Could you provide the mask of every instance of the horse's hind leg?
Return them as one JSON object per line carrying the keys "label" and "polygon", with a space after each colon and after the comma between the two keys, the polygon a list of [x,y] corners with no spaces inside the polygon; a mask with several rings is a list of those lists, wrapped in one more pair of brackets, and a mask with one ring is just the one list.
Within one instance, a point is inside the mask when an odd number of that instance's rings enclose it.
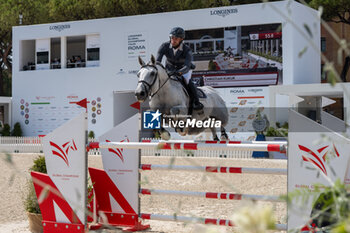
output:
{"label": "horse's hind leg", "polygon": [[221,127],[221,138],[219,138],[223,141],[225,141],[229,140],[229,138],[224,127]]}
{"label": "horse's hind leg", "polygon": [[216,128],[212,127],[214,128],[210,128],[211,132],[212,132],[213,140],[215,141],[219,141],[219,139],[216,132]]}

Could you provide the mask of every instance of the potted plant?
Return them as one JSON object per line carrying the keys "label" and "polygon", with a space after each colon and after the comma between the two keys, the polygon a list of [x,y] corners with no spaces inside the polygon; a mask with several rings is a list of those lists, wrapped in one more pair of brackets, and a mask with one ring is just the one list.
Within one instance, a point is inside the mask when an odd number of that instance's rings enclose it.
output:
{"label": "potted plant", "polygon": [[[29,224],[29,230],[33,233],[43,233],[42,218],[41,213],[37,199],[37,198],[32,180],[28,180],[27,184],[28,190],[24,203],[25,209],[27,213]],[[47,173],[45,161],[45,157],[41,156],[40,156],[33,160],[33,165],[29,170],[43,173]]]}
{"label": "potted plant", "polygon": [[[288,123],[286,122],[282,125],[278,122],[276,122],[276,127],[271,127],[273,126],[268,127],[266,131],[266,141],[287,141],[288,133]],[[286,154],[285,154],[278,152],[269,152],[269,156],[270,158],[281,159],[287,159]]]}
{"label": "potted plant", "polygon": [[265,135],[266,136],[268,141],[278,140],[282,140],[288,137],[288,123],[286,122],[282,125],[278,122],[276,122],[276,127],[273,127],[271,126],[267,128]]}

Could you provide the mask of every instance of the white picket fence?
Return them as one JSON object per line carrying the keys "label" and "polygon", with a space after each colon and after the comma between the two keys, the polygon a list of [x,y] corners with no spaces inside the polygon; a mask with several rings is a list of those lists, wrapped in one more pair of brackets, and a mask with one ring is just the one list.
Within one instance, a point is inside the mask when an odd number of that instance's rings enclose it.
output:
{"label": "white picket fence", "polygon": [[0,137],[0,152],[3,153],[43,153],[43,149],[42,142],[40,137]]}
{"label": "white picket fence", "polygon": [[[252,158],[252,152],[246,151],[226,151],[222,150],[212,151],[202,151],[164,150],[146,149],[142,149],[141,152],[142,156],[165,156],[188,157],[209,157],[232,158]],[[0,153],[43,153],[42,137],[0,137]],[[100,149],[89,150],[89,155],[100,155]],[[95,141],[93,138],[88,141]]]}

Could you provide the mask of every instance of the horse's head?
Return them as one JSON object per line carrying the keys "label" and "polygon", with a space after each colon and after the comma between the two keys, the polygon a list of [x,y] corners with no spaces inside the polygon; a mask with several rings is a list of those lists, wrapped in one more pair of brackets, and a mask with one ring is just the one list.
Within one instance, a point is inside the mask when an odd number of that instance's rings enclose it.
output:
{"label": "horse's head", "polygon": [[141,66],[141,68],[137,74],[138,78],[138,83],[135,91],[135,95],[138,101],[140,102],[144,102],[148,96],[151,96],[153,92],[154,94],[154,89],[156,85],[153,85],[156,83],[158,72],[155,59],[153,55],[151,57],[151,61],[147,64],[143,61],[141,57],[138,58]]}

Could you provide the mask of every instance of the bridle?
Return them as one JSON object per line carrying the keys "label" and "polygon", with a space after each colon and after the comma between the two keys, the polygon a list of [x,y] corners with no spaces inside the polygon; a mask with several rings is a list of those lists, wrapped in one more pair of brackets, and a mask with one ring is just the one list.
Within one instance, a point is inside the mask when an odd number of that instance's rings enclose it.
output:
{"label": "bridle", "polygon": [[[139,80],[138,83],[140,83],[145,84],[147,88],[145,88],[147,96],[150,96],[151,98],[158,93],[161,89],[167,82],[170,78],[169,74],[168,77],[162,85],[160,85],[160,79],[158,78],[157,78],[158,74],[158,69],[156,65],[148,64],[146,65],[144,65],[140,68],[142,69],[147,67],[151,67],[155,69],[157,71],[155,72],[154,73],[154,77],[151,83],[149,83],[144,80]],[[150,91],[152,87],[155,83],[157,79],[159,79],[158,80],[158,89],[152,94]]]}

